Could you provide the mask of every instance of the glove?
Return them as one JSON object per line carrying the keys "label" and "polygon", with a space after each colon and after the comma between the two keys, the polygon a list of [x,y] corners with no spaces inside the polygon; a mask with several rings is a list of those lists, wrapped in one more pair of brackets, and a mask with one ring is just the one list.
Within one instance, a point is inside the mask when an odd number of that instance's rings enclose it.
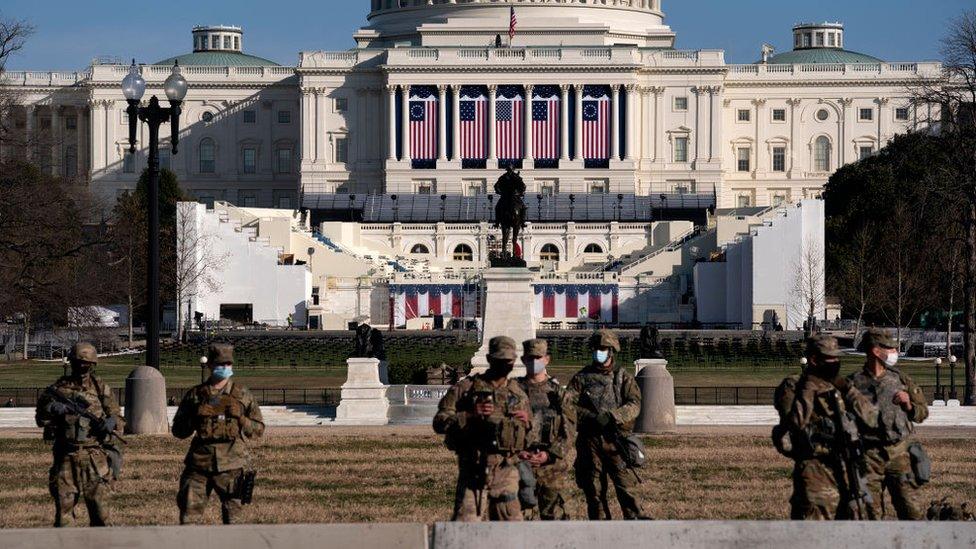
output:
{"label": "glove", "polygon": [[47,407],[48,411],[52,414],[58,416],[65,416],[70,414],[71,410],[69,406],[61,402],[53,401]]}
{"label": "glove", "polygon": [[614,417],[610,412],[605,411],[598,414],[596,420],[598,424],[602,429],[606,429],[612,425],[615,425],[616,421]]}
{"label": "glove", "polygon": [[109,435],[117,426],[117,420],[113,417],[106,417],[92,422],[92,433],[97,437],[103,437]]}
{"label": "glove", "polygon": [[102,425],[103,430],[106,435],[116,430],[118,426],[117,418],[113,416],[110,416],[103,420]]}

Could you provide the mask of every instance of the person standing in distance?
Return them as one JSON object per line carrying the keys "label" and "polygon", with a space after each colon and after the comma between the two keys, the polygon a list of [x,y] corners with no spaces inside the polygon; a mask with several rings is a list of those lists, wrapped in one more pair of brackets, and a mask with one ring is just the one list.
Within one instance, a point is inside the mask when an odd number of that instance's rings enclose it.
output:
{"label": "person standing in distance", "polygon": [[185,461],[177,498],[180,524],[185,524],[191,519],[203,514],[212,491],[216,491],[221,503],[223,524],[232,524],[238,519],[242,506],[242,491],[246,474],[252,474],[251,458],[247,448],[249,441],[263,436],[265,427],[260,407],[248,389],[232,380],[234,357],[232,345],[214,344],[208,349],[207,363],[210,373],[208,380],[188,391],[180,404],[173,421],[172,434],[181,440],[193,436]]}
{"label": "person standing in distance", "polygon": [[641,409],[642,396],[634,376],[616,361],[616,354],[620,352],[619,340],[613,332],[604,329],[594,332],[589,341],[589,347],[592,352],[592,362],[573,377],[567,388],[576,400],[578,422],[576,480],[586,497],[588,517],[592,520],[601,519],[601,510],[608,508],[604,491],[598,489],[606,475],[613,483],[625,520],[644,520],[648,519],[633,492],[640,480],[636,472],[628,466],[615,443],[615,438],[631,434]]}

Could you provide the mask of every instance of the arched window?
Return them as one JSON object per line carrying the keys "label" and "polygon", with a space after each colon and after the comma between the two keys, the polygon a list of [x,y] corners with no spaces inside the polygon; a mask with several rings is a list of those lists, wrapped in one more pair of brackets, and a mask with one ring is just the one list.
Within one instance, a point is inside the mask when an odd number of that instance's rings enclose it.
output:
{"label": "arched window", "polygon": [[831,168],[831,141],[825,136],[821,136],[815,141],[814,154],[814,169],[818,172],[828,172]]}
{"label": "arched window", "polygon": [[415,244],[411,249],[410,254],[430,254],[428,247],[422,244]]}
{"label": "arched window", "polygon": [[587,245],[585,249],[584,248],[584,253],[589,254],[602,254],[603,250],[601,246],[592,242],[591,244]]}
{"label": "arched window", "polygon": [[456,246],[453,253],[453,257],[454,261],[460,261],[469,262],[473,261],[473,252],[471,247],[465,244],[461,244]]}
{"label": "arched window", "polygon": [[199,172],[203,174],[210,174],[215,173],[216,161],[216,147],[214,142],[211,138],[206,138],[201,141],[199,148]]}
{"label": "arched window", "polygon": [[560,254],[558,248],[553,244],[547,244],[542,247],[540,254],[540,260],[550,262],[556,262],[560,260]]}

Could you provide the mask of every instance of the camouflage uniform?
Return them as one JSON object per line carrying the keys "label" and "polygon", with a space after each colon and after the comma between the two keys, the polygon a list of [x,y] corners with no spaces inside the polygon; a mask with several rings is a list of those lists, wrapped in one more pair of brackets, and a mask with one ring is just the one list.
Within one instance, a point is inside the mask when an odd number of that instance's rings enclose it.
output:
{"label": "camouflage uniform", "polygon": [[[527,448],[527,438],[530,428],[511,416],[516,411],[530,412],[528,399],[516,380],[502,380],[500,385],[485,373],[465,378],[451,388],[441,400],[433,422],[434,431],[445,436],[445,444],[458,456],[458,479],[452,520],[468,522],[482,521],[487,507],[489,521],[519,521],[523,519],[518,498],[519,483],[518,454]],[[495,338],[489,344],[489,358],[511,357],[513,363],[517,355],[514,341],[509,338]],[[475,407],[479,398],[488,398],[489,394],[495,406],[494,413],[485,419],[475,414]]]}
{"label": "camouflage uniform", "polygon": [[[177,500],[180,513],[180,523],[185,524],[190,518],[201,515],[205,510],[211,491],[216,491],[222,506],[222,519],[224,524],[234,523],[240,513],[242,505],[239,492],[239,484],[245,471],[251,469],[250,457],[247,447],[247,440],[262,437],[265,427],[260,408],[253,396],[244,386],[229,380],[219,391],[209,382],[198,385],[186,393],[173,420],[172,432],[175,437],[185,439],[195,434],[184,462],[185,468],[181,477]],[[214,345],[209,352],[210,362],[219,364],[226,360],[233,361],[232,347],[225,345]]]}
{"label": "camouflage uniform", "polygon": [[[53,462],[49,476],[49,489],[56,506],[54,527],[66,526],[74,516],[74,508],[80,499],[84,499],[91,526],[105,526],[109,520],[105,501],[113,480],[117,478],[122,456],[120,447],[103,431],[106,419],[115,434],[121,434],[124,424],[119,407],[109,387],[91,373],[82,374],[74,372],[61,378],[40,396],[36,410],[36,424],[44,429],[45,439],[53,441]],[[79,342],[71,350],[71,362],[82,361],[93,364],[97,362],[96,349],[89,344]],[[57,409],[62,398],[72,401],[91,418]]]}
{"label": "camouflage uniform", "polygon": [[[591,364],[575,375],[567,388],[575,400],[579,424],[577,442],[576,481],[586,497],[588,515],[591,520],[602,518],[601,509],[607,509],[606,493],[597,489],[608,477],[613,482],[619,504],[626,519],[644,518],[643,510],[632,492],[640,481],[636,472],[628,467],[607,430],[616,428],[623,436],[631,433],[641,409],[642,396],[635,377],[614,361],[611,371],[605,371],[597,364]],[[590,349],[610,348],[619,353],[619,342],[612,332],[602,330],[591,336]],[[601,426],[599,421],[602,414],[609,414],[613,425]]]}
{"label": "camouflage uniform", "polygon": [[[913,423],[922,423],[928,416],[927,401],[919,388],[909,376],[892,367],[886,367],[882,375],[876,378],[866,369],[850,375],[848,381],[878,407],[879,412],[877,428],[866,429],[864,435],[868,465],[868,483],[874,499],[876,515],[881,516],[882,490],[888,490],[899,520],[923,520],[924,512],[918,493],[921,484],[916,481],[908,448],[915,442]],[[883,330],[871,329],[864,336],[862,345],[870,354],[870,349],[876,346],[891,349],[896,345],[892,338]],[[901,391],[908,393],[912,406],[911,411],[907,412],[898,404],[893,403],[894,396]]]}
{"label": "camouflage uniform", "polygon": [[[547,452],[550,457],[549,463],[532,467],[536,480],[536,494],[538,501],[538,515],[541,520],[569,520],[566,504],[568,496],[570,470],[575,456],[576,411],[572,396],[552,376],[542,383],[536,383],[529,376],[519,379],[520,386],[527,396],[532,410],[533,422],[530,450],[537,449]],[[547,345],[544,340],[525,341],[525,356],[548,356]],[[526,518],[534,518],[534,513],[528,512]]]}

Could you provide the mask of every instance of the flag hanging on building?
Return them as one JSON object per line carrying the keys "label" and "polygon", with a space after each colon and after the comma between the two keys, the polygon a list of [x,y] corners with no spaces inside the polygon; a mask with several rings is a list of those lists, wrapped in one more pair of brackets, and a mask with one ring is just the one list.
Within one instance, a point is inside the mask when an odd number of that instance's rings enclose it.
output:
{"label": "flag hanging on building", "polygon": [[582,104],[583,126],[583,160],[608,160],[610,156],[611,106],[609,94],[609,89],[605,86],[585,86]]}
{"label": "flag hanging on building", "polygon": [[419,284],[415,285],[390,285],[391,316],[395,327],[405,327],[408,321],[418,318],[431,318],[435,316],[445,316],[453,318],[475,318],[481,315],[478,309],[479,285],[452,285]]}
{"label": "flag hanging on building", "polygon": [[498,92],[496,100],[496,130],[497,156],[500,161],[511,160],[521,160],[523,156],[523,145],[522,134],[523,130],[524,94],[520,86],[500,86]]}
{"label": "flag hanging on building", "polygon": [[535,88],[532,107],[533,155],[536,160],[553,160],[560,158],[560,133],[561,129],[560,98],[559,88],[555,86],[539,86]]}
{"label": "flag hanging on building", "polygon": [[409,111],[410,129],[410,150],[412,159],[421,161],[430,160],[436,160],[438,156],[438,101],[435,89],[431,86],[411,86],[410,91]]}
{"label": "flag hanging on building", "polygon": [[516,33],[517,19],[514,6],[510,7],[510,20],[509,35],[510,41],[513,39]]}
{"label": "flag hanging on building", "polygon": [[487,158],[486,135],[486,127],[488,99],[481,88],[472,86],[463,86],[461,90],[459,104],[460,142],[460,150],[461,158],[465,160],[483,160]]}
{"label": "flag hanging on building", "polygon": [[534,285],[535,300],[533,307],[534,319],[591,320],[607,323],[617,323],[619,316],[619,285],[583,285],[561,284]]}

